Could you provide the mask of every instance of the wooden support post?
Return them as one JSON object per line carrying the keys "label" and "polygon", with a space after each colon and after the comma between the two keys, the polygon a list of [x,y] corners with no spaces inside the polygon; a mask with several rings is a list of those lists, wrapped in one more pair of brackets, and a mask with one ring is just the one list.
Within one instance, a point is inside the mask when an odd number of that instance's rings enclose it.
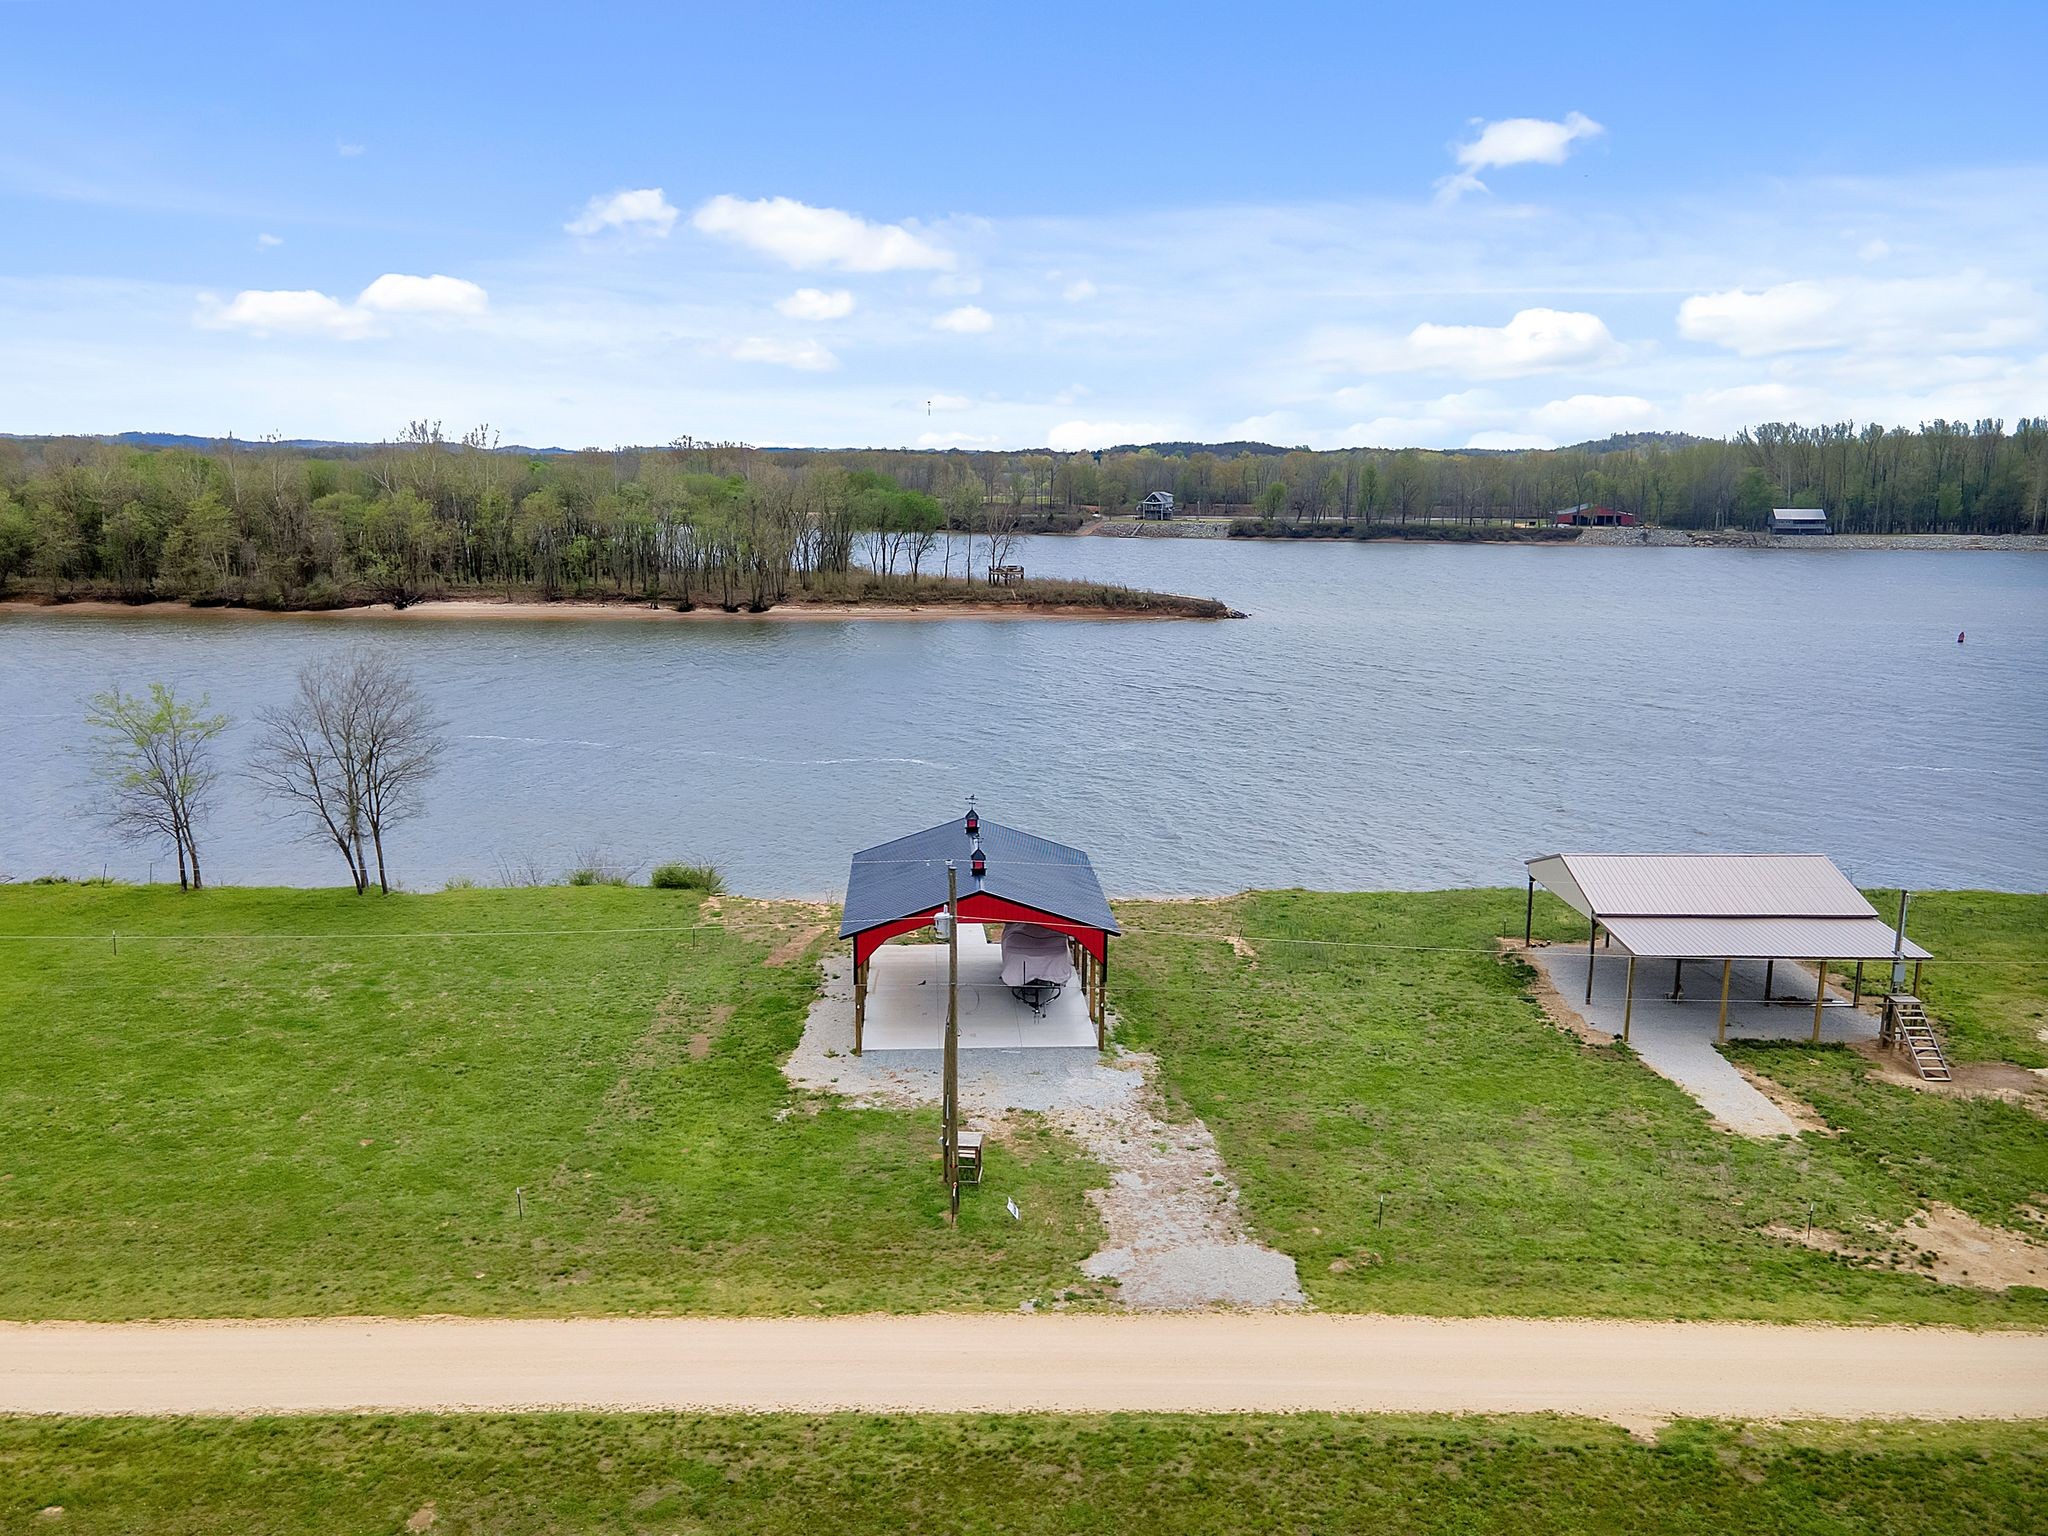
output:
{"label": "wooden support post", "polygon": [[1682,1001],[1682,976],[1683,958],[1674,960],[1674,985],[1672,995],[1672,1001]]}
{"label": "wooden support post", "polygon": [[1589,921],[1588,958],[1588,971],[1585,992],[1585,1002],[1590,1003],[1592,996],[1595,959],[1595,950],[1599,927],[1597,916],[1593,916]]}
{"label": "wooden support post", "polygon": [[1863,960],[1858,960],[1855,965],[1852,982],[1852,1007],[1860,1007],[1861,994],[1863,978]]}
{"label": "wooden support post", "polygon": [[868,987],[868,962],[855,965],[853,1054],[858,1057],[862,1052],[865,1011]]}
{"label": "wooden support post", "polygon": [[1626,984],[1623,1028],[1621,1038],[1625,1041],[1629,1040],[1632,1015],[1633,989],[1636,959],[1632,953],[1628,961]]}
{"label": "wooden support post", "polygon": [[1766,971],[1763,996],[1766,1002],[1772,1001],[1775,959],[1769,959],[1766,964]]}
{"label": "wooden support post", "polygon": [[1105,938],[1103,955],[1100,965],[1095,1001],[1096,1011],[1096,1033],[1098,1050],[1106,1049],[1107,983],[1108,968],[1107,943]]}
{"label": "wooden support post", "polygon": [[1717,1042],[1725,1044],[1726,1038],[1728,1006],[1732,973],[1732,959],[1724,959],[1723,976],[1720,997],[1719,1019],[1717,1031]]}
{"label": "wooden support post", "polygon": [[1814,1006],[1812,1030],[1812,1040],[1817,1043],[1821,1038],[1821,1028],[1822,1010],[1826,995],[1826,975],[1828,960],[1822,959],[1816,963],[1816,993]]}
{"label": "wooden support post", "polygon": [[1533,914],[1534,878],[1531,874],[1528,879],[1528,886],[1525,910],[1525,947],[1532,942],[1533,932]]}

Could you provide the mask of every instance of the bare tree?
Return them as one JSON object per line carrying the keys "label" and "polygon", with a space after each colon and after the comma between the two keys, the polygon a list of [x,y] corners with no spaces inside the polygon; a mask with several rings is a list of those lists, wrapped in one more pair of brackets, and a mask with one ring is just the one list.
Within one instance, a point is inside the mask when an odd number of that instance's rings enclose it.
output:
{"label": "bare tree", "polygon": [[416,810],[421,789],[437,770],[444,747],[440,729],[413,679],[387,652],[358,649],[302,668],[292,702],[261,712],[262,733],[250,773],[261,786],[307,822],[307,837],[332,842],[347,863],[357,893],[367,892],[373,876],[380,892],[389,893],[384,835]]}
{"label": "bare tree", "polygon": [[986,576],[993,583],[996,568],[1010,564],[1021,533],[1021,508],[1009,502],[986,501],[978,511],[979,528],[986,545]]}
{"label": "bare tree", "polygon": [[382,653],[362,653],[351,670],[361,736],[365,818],[375,852],[379,890],[388,894],[384,834],[415,812],[425,784],[437,773],[444,750],[443,723],[434,715],[411,675]]}
{"label": "bare tree", "polygon": [[226,714],[207,715],[204,695],[196,707],[178,701],[173,687],[152,682],[147,698],[114,688],[90,698],[86,723],[101,733],[93,751],[95,782],[101,794],[101,816],[116,833],[132,843],[168,837],[176,850],[181,890],[204,887],[195,828],[208,809],[219,775],[212,756],[212,741],[230,724]]}

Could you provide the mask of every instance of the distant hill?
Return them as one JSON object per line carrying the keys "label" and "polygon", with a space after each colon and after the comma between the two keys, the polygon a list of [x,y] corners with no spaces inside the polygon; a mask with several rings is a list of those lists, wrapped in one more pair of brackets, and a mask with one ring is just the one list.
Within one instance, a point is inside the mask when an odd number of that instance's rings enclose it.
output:
{"label": "distant hill", "polygon": [[1645,431],[1613,434],[1606,438],[1568,445],[1570,450],[1597,453],[1615,452],[1643,448],[1662,448],[1673,449],[1692,446],[1719,440],[1682,432],[1667,432]]}
{"label": "distant hill", "polygon": [[[132,431],[108,434],[83,433],[65,434],[0,433],[0,439],[39,442],[82,440],[145,448],[213,451],[222,448],[229,439],[178,433]],[[1142,444],[1122,444],[1100,450],[1094,457],[1149,452],[1163,457],[1184,458],[1203,452],[1226,460],[1245,455],[1275,457],[1306,450],[1253,441],[1235,440],[1222,442],[1165,441]],[[1647,448],[1671,449],[1718,441],[1682,432],[1631,432],[1569,445],[1570,450],[1596,454]],[[258,439],[238,438],[233,441],[240,451],[259,453],[269,448],[351,457],[369,453],[390,444],[326,439],[290,439],[271,444]],[[795,453],[926,452],[937,455],[960,451],[955,449],[888,450],[781,446],[756,449],[767,454]],[[547,457],[569,454],[578,451],[556,446],[540,447],[506,444],[491,451],[506,455]],[[1428,451],[1463,457],[1509,456],[1531,450],[1449,449]]]}
{"label": "distant hill", "polygon": [[1157,442],[1140,445],[1125,444],[1101,450],[1106,453],[1136,453],[1149,451],[1167,457],[1186,457],[1198,453],[1209,453],[1221,458],[1230,458],[1242,455],[1279,456],[1297,450],[1254,441],[1235,441],[1215,443],[1177,441],[1173,442]]}

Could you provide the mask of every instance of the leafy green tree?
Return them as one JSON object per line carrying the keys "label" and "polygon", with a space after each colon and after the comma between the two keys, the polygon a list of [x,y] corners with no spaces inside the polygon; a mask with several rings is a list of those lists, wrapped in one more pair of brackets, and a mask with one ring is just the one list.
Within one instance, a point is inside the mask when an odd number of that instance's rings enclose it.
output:
{"label": "leafy green tree", "polygon": [[35,546],[35,525],[28,511],[0,488],[0,590],[29,570]]}
{"label": "leafy green tree", "polygon": [[181,889],[192,890],[204,886],[195,831],[208,810],[219,777],[211,744],[230,724],[226,714],[207,715],[204,696],[196,707],[181,702],[171,686],[152,682],[147,697],[123,692],[118,686],[90,698],[86,722],[98,736],[91,751],[100,817],[119,835],[132,843],[167,838],[175,848]]}
{"label": "leafy green tree", "polygon": [[170,531],[164,544],[162,571],[172,594],[193,598],[227,599],[236,596],[240,542],[234,514],[211,489],[193,502],[179,522]]}
{"label": "leafy green tree", "polygon": [[1738,483],[1733,501],[1733,509],[1738,525],[1746,527],[1762,527],[1767,512],[1776,504],[1776,487],[1768,473],[1759,466],[1752,466],[1744,470]]}
{"label": "leafy green tree", "polygon": [[83,547],[74,518],[68,510],[54,501],[31,502],[29,513],[31,535],[29,565],[30,572],[47,583],[52,596],[56,595],[66,583],[81,571]]}
{"label": "leafy green tree", "polygon": [[129,500],[103,521],[100,540],[100,569],[125,597],[139,597],[151,591],[163,550],[163,532],[155,519],[139,501]]}

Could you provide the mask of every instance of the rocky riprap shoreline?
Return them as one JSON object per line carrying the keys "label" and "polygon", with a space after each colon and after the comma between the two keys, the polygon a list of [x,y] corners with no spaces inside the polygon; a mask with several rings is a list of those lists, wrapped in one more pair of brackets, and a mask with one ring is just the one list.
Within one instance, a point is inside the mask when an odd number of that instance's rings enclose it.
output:
{"label": "rocky riprap shoreline", "polygon": [[1862,550],[1919,550],[2048,551],[2048,535],[1996,535],[1950,534],[1893,535],[1853,534],[1775,536],[1763,533],[1739,530],[1689,532],[1683,530],[1639,527],[1631,528],[1594,528],[1583,530],[1575,543],[1583,547],[1683,547],[1849,551]]}

